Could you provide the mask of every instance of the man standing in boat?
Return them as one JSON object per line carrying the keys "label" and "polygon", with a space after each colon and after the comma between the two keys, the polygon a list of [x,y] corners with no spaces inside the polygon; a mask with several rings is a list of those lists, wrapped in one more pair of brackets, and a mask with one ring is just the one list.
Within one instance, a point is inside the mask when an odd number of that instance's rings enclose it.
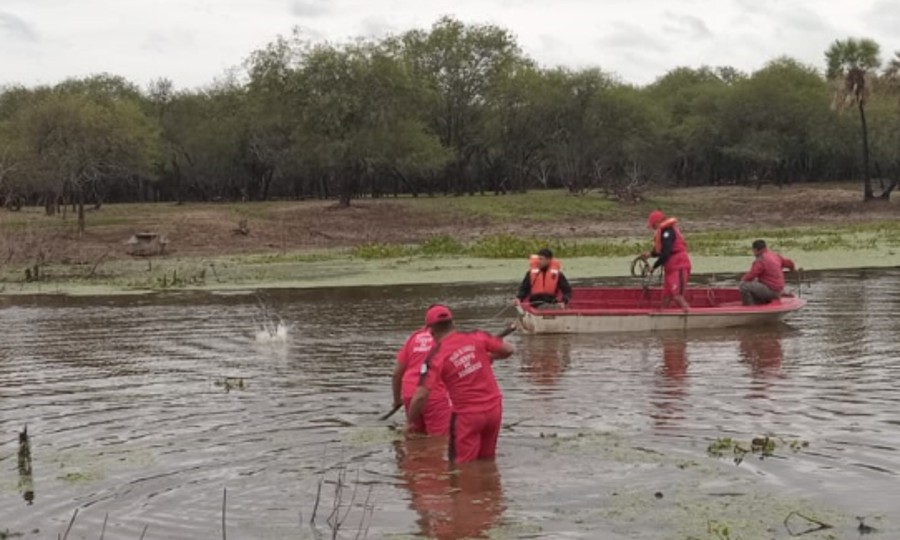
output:
{"label": "man standing in boat", "polygon": [[496,446],[501,428],[502,414],[502,396],[492,368],[492,360],[507,358],[514,352],[513,347],[500,338],[481,331],[469,332],[459,332],[455,330],[451,311],[444,305],[434,305],[426,313],[426,322],[436,343],[423,364],[418,388],[411,402],[407,420],[407,432],[413,430],[429,398],[430,393],[443,384],[448,391],[452,405],[452,413],[450,423],[449,458],[452,463],[460,464],[476,460],[493,460],[496,453]]}
{"label": "man standing in boat", "polygon": [[793,261],[769,250],[764,240],[757,240],[752,243],[752,248],[755,258],[750,270],[742,278],[740,288],[742,299],[744,305],[754,305],[765,304],[781,297],[785,284],[784,270],[794,271],[796,267]]}
{"label": "man standing in boat", "polygon": [[654,210],[648,217],[647,226],[654,231],[654,246],[652,251],[640,255],[645,260],[651,257],[656,257],[653,267],[654,271],[662,266],[664,273],[664,281],[662,294],[663,300],[663,307],[667,307],[670,301],[674,300],[685,312],[689,311],[689,305],[684,296],[691,270],[691,263],[686,242],[681,232],[677,226],[677,220],[673,218],[668,218],[659,210]]}
{"label": "man standing in boat", "polygon": [[551,307],[559,307],[560,296],[561,294],[561,307],[565,308],[571,299],[572,289],[562,270],[558,259],[554,259],[552,251],[546,248],[539,250],[537,256],[533,255],[530,262],[531,266],[520,285],[516,298],[517,303],[526,301],[536,308]]}
{"label": "man standing in boat", "polygon": [[[398,408],[402,405],[407,413],[409,413],[411,402],[417,388],[423,363],[434,345],[434,340],[427,325],[416,331],[410,336],[397,354],[395,368],[392,380],[394,407]],[[409,432],[434,436],[446,436],[449,432],[451,412],[449,397],[446,389],[441,381],[437,381],[422,412],[413,423]]]}

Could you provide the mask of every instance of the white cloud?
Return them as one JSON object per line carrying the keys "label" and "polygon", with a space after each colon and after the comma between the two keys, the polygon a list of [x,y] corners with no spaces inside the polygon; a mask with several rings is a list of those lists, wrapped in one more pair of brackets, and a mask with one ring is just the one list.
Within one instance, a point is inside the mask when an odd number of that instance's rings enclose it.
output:
{"label": "white cloud", "polygon": [[38,38],[37,32],[29,23],[14,14],[0,11],[0,39],[5,38],[13,41],[36,42]]}
{"label": "white cloud", "polygon": [[[874,3],[870,9],[865,13],[864,18],[865,22],[875,28],[882,32],[896,34],[900,26],[900,3],[894,0],[881,0]],[[900,43],[894,45],[900,47]]]}
{"label": "white cloud", "polygon": [[326,0],[292,0],[290,6],[291,13],[295,16],[299,17],[310,18],[318,17],[329,13],[331,8],[330,3]]}
{"label": "white cloud", "polygon": [[666,50],[666,44],[662,39],[652,35],[639,26],[628,22],[618,21],[612,25],[610,30],[602,32],[603,36],[598,38],[598,43],[603,47],[609,47],[625,53],[636,51],[646,50],[656,52],[662,52]]}
{"label": "white cloud", "polygon": [[361,35],[365,37],[381,37],[401,31],[406,29],[398,29],[389,21],[381,17],[375,16],[371,16],[361,20],[359,26]]}
{"label": "white cloud", "polygon": [[311,39],[344,40],[358,36],[378,36],[414,28],[427,28],[442,15],[452,15],[467,23],[496,24],[513,32],[525,52],[543,65],[594,66],[619,74],[626,82],[647,83],[678,65],[730,65],[749,72],[759,68],[775,56],[787,55],[817,66],[822,65],[824,49],[834,40],[852,36],[873,37],[886,53],[900,48],[900,4],[895,0],[860,0],[840,3],[811,0],[681,0],[676,4],[666,0],[454,0],[127,0],[4,0],[0,15],[0,83],[52,83],[68,76],[80,76],[98,72],[118,73],[141,84],[160,76],[170,77],[179,87],[204,85],[231,66],[239,65],[252,51],[300,24]]}
{"label": "white cloud", "polygon": [[701,39],[713,37],[712,33],[702,18],[696,16],[683,14],[676,14],[668,11],[665,16],[672,21],[663,26],[667,33],[680,34],[692,39]]}

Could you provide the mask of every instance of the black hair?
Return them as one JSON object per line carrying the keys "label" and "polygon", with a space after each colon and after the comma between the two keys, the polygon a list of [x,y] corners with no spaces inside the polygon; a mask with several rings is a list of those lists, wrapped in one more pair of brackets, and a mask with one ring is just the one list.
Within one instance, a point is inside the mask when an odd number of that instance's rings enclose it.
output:
{"label": "black hair", "polygon": [[432,334],[443,334],[448,332],[451,330],[453,323],[452,318],[447,320],[442,320],[430,326]]}
{"label": "black hair", "polygon": [[547,248],[543,248],[538,251],[538,255],[544,257],[548,259],[552,259],[553,258],[553,254],[551,250]]}
{"label": "black hair", "polygon": [[762,250],[767,248],[767,245],[765,241],[761,239],[760,239],[753,242],[752,247],[755,250]]}

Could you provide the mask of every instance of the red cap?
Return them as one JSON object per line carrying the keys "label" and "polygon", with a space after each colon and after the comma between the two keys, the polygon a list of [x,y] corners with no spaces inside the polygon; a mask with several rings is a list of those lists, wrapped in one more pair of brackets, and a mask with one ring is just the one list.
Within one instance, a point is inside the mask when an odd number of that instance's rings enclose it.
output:
{"label": "red cap", "polygon": [[654,211],[650,213],[647,223],[648,228],[652,229],[656,227],[656,225],[663,221],[666,218],[662,211],[658,210],[654,210]]}
{"label": "red cap", "polygon": [[426,326],[431,326],[440,322],[448,321],[452,320],[452,314],[448,307],[440,304],[432,305],[426,312],[425,319]]}

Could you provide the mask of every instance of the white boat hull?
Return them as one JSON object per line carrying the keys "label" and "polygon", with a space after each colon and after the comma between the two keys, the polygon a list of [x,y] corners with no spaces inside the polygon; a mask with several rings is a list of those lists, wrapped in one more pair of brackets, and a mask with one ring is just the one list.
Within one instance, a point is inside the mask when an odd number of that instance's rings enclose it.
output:
{"label": "white boat hull", "polygon": [[684,330],[711,329],[771,324],[780,320],[791,312],[779,311],[748,313],[729,313],[716,310],[708,313],[698,310],[686,314],[678,310],[669,310],[652,313],[628,315],[609,315],[555,314],[550,310],[536,314],[520,310],[519,327],[523,332],[533,334],[600,333],[641,332]]}

